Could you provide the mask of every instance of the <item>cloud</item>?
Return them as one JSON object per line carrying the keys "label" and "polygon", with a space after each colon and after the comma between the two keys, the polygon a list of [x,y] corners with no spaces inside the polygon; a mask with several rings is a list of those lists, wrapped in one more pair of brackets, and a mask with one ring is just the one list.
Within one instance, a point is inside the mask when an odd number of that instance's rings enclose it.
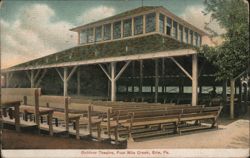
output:
{"label": "cloud", "polygon": [[105,6],[100,6],[92,8],[91,8],[83,12],[77,19],[77,21],[81,24],[85,24],[87,23],[96,21],[110,16],[114,15],[116,11],[114,8]]}
{"label": "cloud", "polygon": [[2,68],[4,68],[36,58],[50,54],[76,45],[76,33],[69,31],[70,28],[74,27],[72,24],[65,21],[51,21],[56,16],[54,10],[44,4],[36,4],[26,7],[22,8],[18,13],[18,15],[14,21],[10,22],[2,19],[1,22],[1,47],[2,56],[1,54],[2,62]]}
{"label": "cloud", "polygon": [[[201,12],[204,11],[205,7],[200,5],[196,5],[194,6],[189,6],[186,8],[181,16],[182,18],[191,24],[203,30],[208,33],[210,33],[204,29],[206,23],[210,22],[209,27],[210,28],[219,34],[225,33],[225,30],[222,28],[220,26],[215,20],[211,21],[211,14],[205,15]],[[204,37],[203,42],[203,44],[207,44],[211,46],[214,46],[222,43],[222,39],[217,37],[212,39],[207,37]]]}
{"label": "cloud", "polygon": [[[182,18],[195,26],[205,31],[204,29],[205,25],[205,23],[210,22],[211,18],[211,15],[209,14],[205,16],[202,12],[203,10],[204,12],[205,7],[200,5],[197,5],[193,6],[189,6],[186,8],[181,16]],[[224,33],[225,31],[224,29],[220,27],[218,23],[214,20],[209,25],[210,29],[211,28],[215,31],[220,34],[220,33]]]}

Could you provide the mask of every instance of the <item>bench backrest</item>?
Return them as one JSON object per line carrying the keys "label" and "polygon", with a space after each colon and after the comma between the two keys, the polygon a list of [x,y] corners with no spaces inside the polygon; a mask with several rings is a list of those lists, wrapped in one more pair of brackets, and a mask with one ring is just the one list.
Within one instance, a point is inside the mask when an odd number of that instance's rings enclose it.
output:
{"label": "bench backrest", "polygon": [[15,100],[19,100],[23,101],[23,104],[26,105],[30,105],[35,107],[35,117],[36,123],[39,127],[40,122],[39,121],[39,97],[41,93],[41,89],[39,88],[2,88],[1,95],[2,93],[1,99],[4,100],[12,101]]}
{"label": "bench backrest", "polygon": [[45,95],[41,95],[39,99],[39,105],[42,107],[48,107],[56,109],[65,109],[65,105],[67,104],[68,106],[70,103],[70,97],[58,96]]}
{"label": "bench backrest", "polygon": [[[26,101],[31,102],[29,103],[33,103],[31,105],[35,106],[35,96],[39,96],[41,93],[41,89],[39,88],[2,88],[1,91],[1,99],[4,100],[10,101],[19,100],[23,101],[24,104],[28,104],[27,103]],[[26,97],[26,99],[23,98]],[[25,101],[26,103],[24,103]]]}

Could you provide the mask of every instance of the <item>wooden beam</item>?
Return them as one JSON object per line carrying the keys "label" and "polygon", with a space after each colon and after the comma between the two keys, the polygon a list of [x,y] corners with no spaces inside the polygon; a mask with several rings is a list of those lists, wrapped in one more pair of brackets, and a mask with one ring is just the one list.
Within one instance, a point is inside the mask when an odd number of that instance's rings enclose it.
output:
{"label": "wooden beam", "polygon": [[69,98],[67,97],[64,98],[64,102],[65,108],[64,107],[65,119],[65,125],[66,123],[65,127],[67,132],[69,132],[69,107],[68,109],[69,103]]}
{"label": "wooden beam", "polygon": [[196,106],[198,101],[197,86],[198,88],[198,59],[197,54],[196,54],[192,56],[192,106]]}
{"label": "wooden beam", "polygon": [[63,86],[64,94],[63,92],[64,96],[66,96],[68,95],[67,88],[68,90],[68,79],[67,81],[68,75],[68,68],[66,67],[64,67],[64,72],[63,81],[64,85],[63,83],[64,88]]}
{"label": "wooden beam", "polygon": [[41,69],[38,69],[34,77],[35,82],[36,81],[40,73]]}
{"label": "wooden beam", "polygon": [[[162,86],[162,93],[166,92],[165,91],[165,60],[166,59],[162,58],[162,82],[161,80]],[[165,19],[165,18],[164,17],[164,19]]]}
{"label": "wooden beam", "polygon": [[64,80],[64,79],[59,69],[57,68],[55,68],[60,77],[63,82]]}
{"label": "wooden beam", "polygon": [[142,97],[142,93],[143,81],[143,60],[140,60],[140,81],[139,92],[141,97]]}
{"label": "wooden beam", "polygon": [[156,12],[156,16],[155,25],[156,29],[154,30],[157,32],[159,32],[159,12]]}
{"label": "wooden beam", "polygon": [[88,106],[88,128],[90,136],[92,136],[92,113],[91,106]]}
{"label": "wooden beam", "polygon": [[16,68],[4,69],[3,72],[20,71],[22,70],[39,69],[60,67],[80,65],[89,65],[106,63],[115,62],[130,61],[139,60],[154,59],[172,57],[185,56],[189,55],[196,54],[195,50],[187,49],[182,49],[180,50],[173,50],[157,52],[152,53],[138,54],[128,55],[124,56],[112,57],[108,57],[104,58],[94,59],[79,61],[65,62],[61,63],[44,65],[38,66],[31,66]]}
{"label": "wooden beam", "polygon": [[35,84],[34,71],[36,70],[31,70],[30,80],[31,88],[34,88]]}
{"label": "wooden beam", "polygon": [[30,82],[31,79],[31,75],[30,77],[29,71],[25,71],[26,74]]}
{"label": "wooden beam", "polygon": [[109,79],[111,82],[111,77],[110,76],[105,69],[101,64],[98,64],[103,71]]}
{"label": "wooden beam", "polygon": [[183,71],[192,81],[192,78],[190,74],[178,63],[180,62],[178,62],[172,57],[169,58]]}
{"label": "wooden beam", "polygon": [[116,75],[115,80],[117,81],[125,70],[130,63],[132,61],[127,61],[126,63],[122,68],[118,74]]}
{"label": "wooden beam", "polygon": [[156,104],[158,101],[158,92],[159,80],[158,65],[159,61],[158,63],[158,59],[155,59],[155,99],[154,100]]}
{"label": "wooden beam", "polygon": [[115,78],[116,74],[116,63],[115,62],[111,62],[111,101],[116,101],[116,82]]}
{"label": "wooden beam", "polygon": [[41,76],[40,77],[37,82],[35,87],[39,87],[40,84],[45,75],[46,75],[47,69],[44,69]]}
{"label": "wooden beam", "polygon": [[78,66],[74,66],[70,73],[67,77],[67,81],[69,81],[73,75],[76,70]]}

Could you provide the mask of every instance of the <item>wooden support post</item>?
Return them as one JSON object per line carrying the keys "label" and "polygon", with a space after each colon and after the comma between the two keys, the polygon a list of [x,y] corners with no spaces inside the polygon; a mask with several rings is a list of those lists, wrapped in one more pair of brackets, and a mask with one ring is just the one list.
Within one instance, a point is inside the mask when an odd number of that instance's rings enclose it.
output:
{"label": "wooden support post", "polygon": [[109,79],[111,82],[111,101],[116,101],[116,82],[120,77],[127,67],[129,65],[130,61],[127,61],[125,65],[122,68],[116,76],[116,62],[111,62],[110,67],[111,65],[111,75],[109,75],[109,74],[101,64],[99,64],[100,67]]}
{"label": "wooden support post", "polygon": [[[132,61],[132,93],[134,94],[134,93],[135,87],[134,89],[135,85],[135,61]],[[134,96],[134,95],[133,95],[133,96]]]}
{"label": "wooden support post", "polygon": [[141,97],[143,97],[142,93],[143,83],[143,60],[140,60],[140,82],[139,91],[141,99],[142,102],[143,98]]}
{"label": "wooden support post", "polygon": [[147,33],[146,32],[146,15],[143,15],[143,34]]}
{"label": "wooden support post", "polygon": [[20,102],[16,105],[15,106],[15,123],[16,131],[20,131],[20,116],[19,115],[20,111],[20,107],[18,106],[20,106]]}
{"label": "wooden support post", "polygon": [[91,114],[92,116],[91,111],[91,106],[88,106],[88,128],[90,136],[92,136],[92,119]]}
{"label": "wooden support post", "polygon": [[13,119],[13,109],[11,108],[8,109],[8,114],[10,119]]}
{"label": "wooden support post", "polygon": [[47,70],[48,69],[44,69],[42,73],[35,86],[35,87],[39,87],[42,80],[46,74]]}
{"label": "wooden support post", "polygon": [[158,92],[159,80],[158,65],[158,59],[155,59],[155,99],[154,100],[156,104],[158,101]]}
{"label": "wooden support post", "polygon": [[39,106],[39,91],[37,90],[35,90],[35,121],[38,127],[38,134],[40,134],[40,121]]}
{"label": "wooden support post", "polygon": [[77,118],[75,122],[76,130],[76,139],[78,139],[79,141],[80,137],[80,131],[79,126],[80,118],[81,117]]}
{"label": "wooden support post", "polygon": [[198,69],[198,59],[197,54],[194,54],[192,57],[192,106],[196,106],[197,105],[198,97],[197,93],[198,81],[198,73],[197,75]]}
{"label": "wooden support post", "polygon": [[24,96],[23,99],[23,105],[27,105],[27,96]]}
{"label": "wooden support post", "polygon": [[69,131],[69,111],[68,107],[69,103],[69,99],[70,98],[66,97],[64,98],[65,110],[64,108],[65,117],[65,122],[66,126],[65,124],[66,130],[68,133]]}
{"label": "wooden support post", "polygon": [[116,101],[116,82],[115,78],[116,74],[116,63],[115,62],[111,62],[111,101]]}
{"label": "wooden support post", "polygon": [[49,111],[48,118],[49,129],[49,133],[52,137],[53,135],[53,126],[52,119],[53,111],[51,111],[50,113]]}
{"label": "wooden support post", "polygon": [[35,84],[35,81],[34,70],[31,70],[30,79],[31,88],[34,88]]}
{"label": "wooden support post", "polygon": [[154,31],[159,32],[159,12],[156,12],[156,18],[155,23],[156,21],[155,27],[156,25],[156,30]]}
{"label": "wooden support post", "polygon": [[80,93],[81,88],[80,84],[81,84],[80,76],[81,74],[80,70],[78,68],[77,75],[77,95],[80,96],[80,94],[81,92]]}
{"label": "wooden support post", "polygon": [[[107,92],[108,94],[107,95],[109,99],[111,96],[111,80],[109,76],[108,75],[109,79],[108,81],[107,85],[108,83],[108,88]],[[108,67],[108,74],[111,74],[111,65],[106,66]]]}
{"label": "wooden support post", "polygon": [[234,102],[235,88],[235,81],[236,80],[232,79],[230,81],[230,118],[233,119],[234,119]]}
{"label": "wooden support post", "polygon": [[64,87],[63,86],[64,94],[63,92],[64,96],[67,96],[68,94],[67,90],[68,88],[68,83],[67,79],[68,75],[68,68],[66,67],[64,67],[64,72],[63,81],[64,85],[63,83]]}
{"label": "wooden support post", "polygon": [[[162,82],[161,80],[162,86],[162,93],[165,93],[165,83],[164,85],[165,81],[165,60],[166,59],[162,58]],[[165,24],[165,23],[164,22],[164,24]]]}
{"label": "wooden support post", "polygon": [[107,112],[107,122],[108,126],[107,129],[108,133],[108,137],[111,138],[111,134],[110,123],[110,107]]}

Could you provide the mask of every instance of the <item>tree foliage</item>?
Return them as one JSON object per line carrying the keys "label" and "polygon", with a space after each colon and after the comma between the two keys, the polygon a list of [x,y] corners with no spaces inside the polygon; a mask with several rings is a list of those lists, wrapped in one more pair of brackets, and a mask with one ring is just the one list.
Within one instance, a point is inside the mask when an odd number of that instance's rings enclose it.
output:
{"label": "tree foliage", "polygon": [[249,20],[248,5],[246,1],[242,0],[206,0],[205,3],[206,8],[205,9],[205,14],[211,14],[212,20],[216,20],[220,26],[226,30],[226,33],[222,35],[223,41],[221,45],[214,47],[210,47],[206,45],[200,48],[200,52],[204,54],[206,58],[210,61],[216,66],[218,67],[218,71],[216,74],[218,80],[231,79],[238,75],[245,70],[246,70],[249,65]]}

